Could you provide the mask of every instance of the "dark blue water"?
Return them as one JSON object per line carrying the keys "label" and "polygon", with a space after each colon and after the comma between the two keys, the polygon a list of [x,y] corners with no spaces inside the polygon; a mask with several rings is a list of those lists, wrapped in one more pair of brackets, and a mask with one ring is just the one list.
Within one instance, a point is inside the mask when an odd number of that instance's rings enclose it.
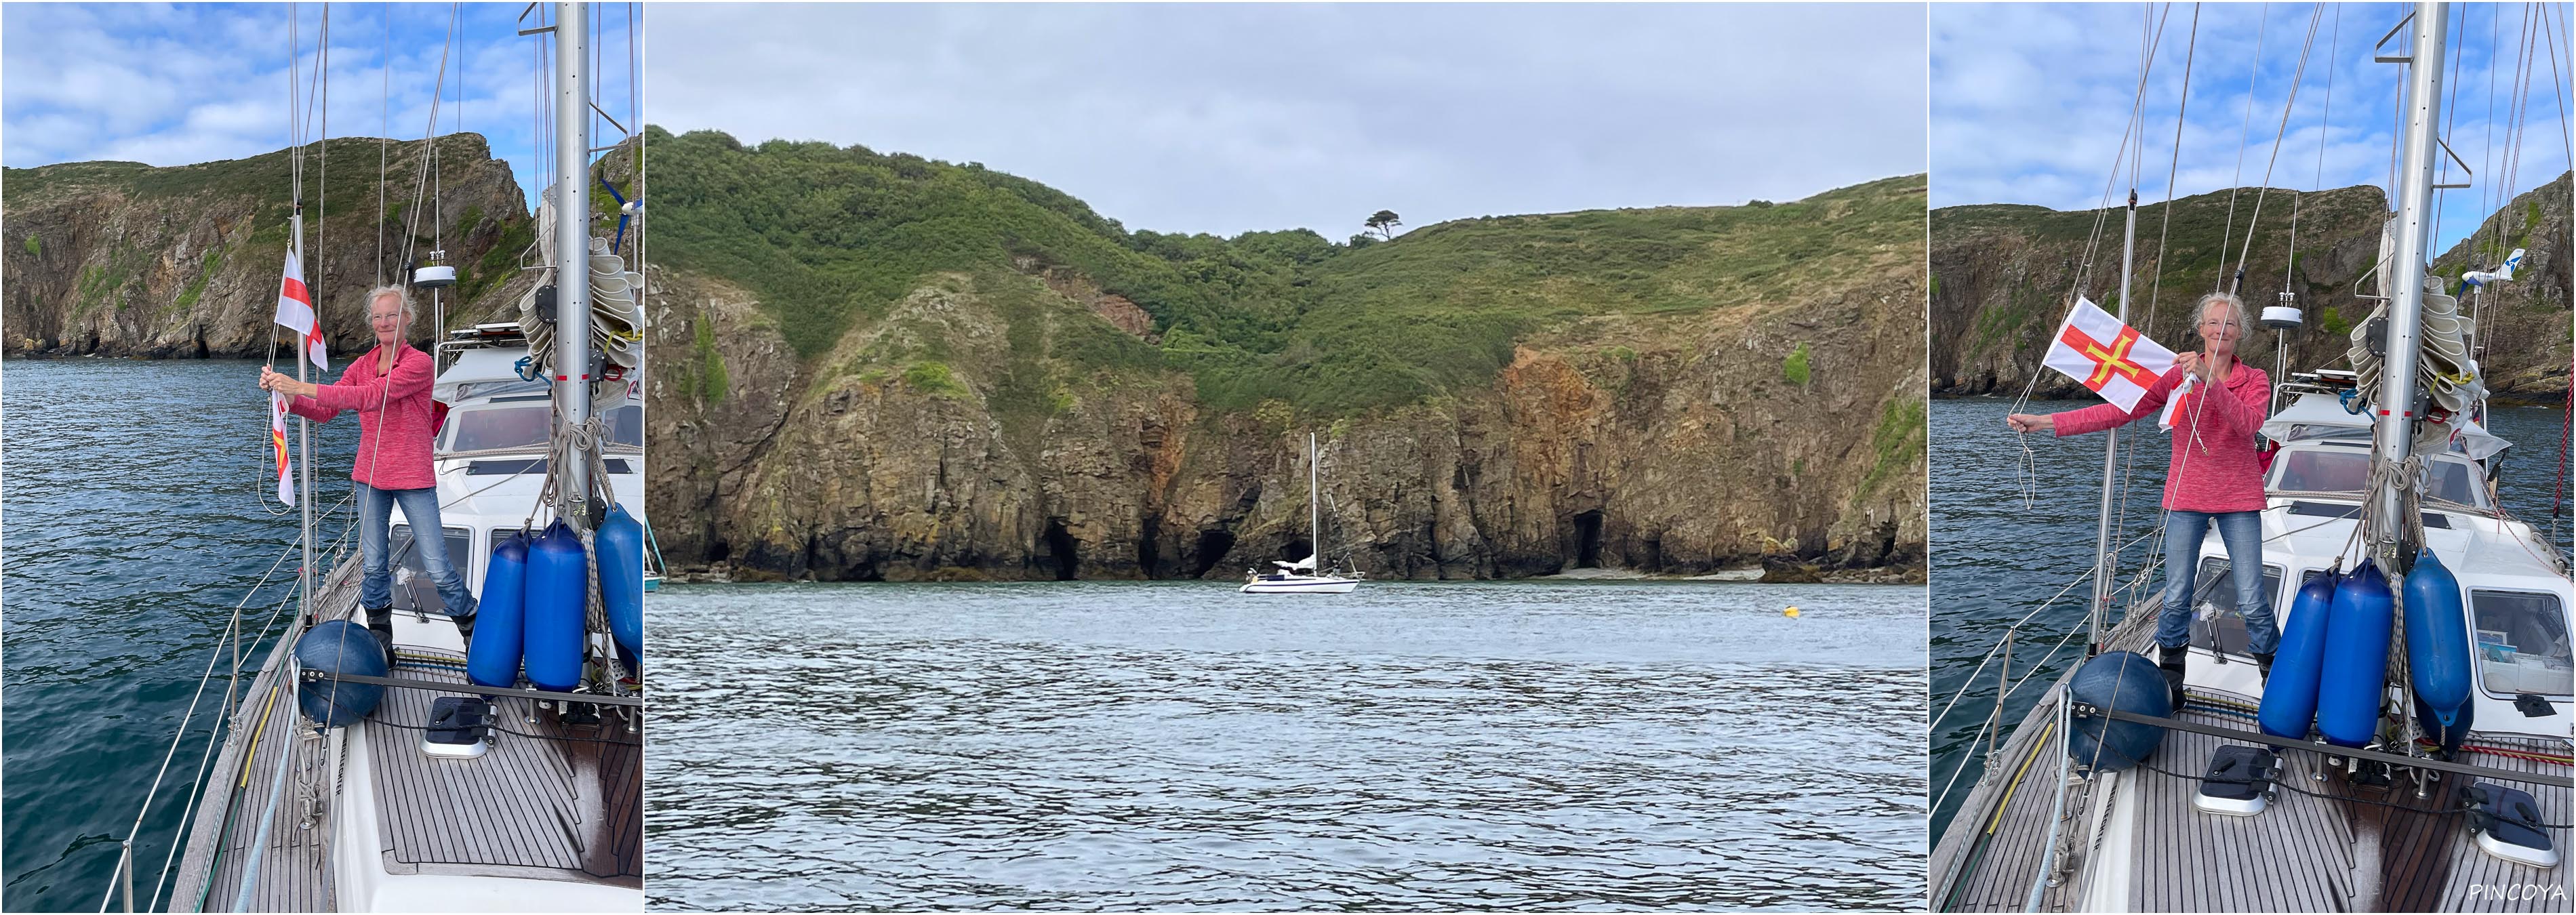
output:
{"label": "dark blue water", "polygon": [[[0,850],[0,906],[12,911],[96,910],[109,889],[120,842],[130,829],[234,605],[296,536],[298,517],[274,502],[264,393],[256,390],[257,362],[74,360],[9,360],[0,389],[0,420],[7,428],[5,491],[0,653],[0,804],[5,804],[5,848]],[[219,681],[203,702],[149,812],[138,845],[137,907],[151,898],[224,693]],[[317,511],[345,497],[357,427],[345,421],[315,427]],[[274,582],[251,600],[251,624],[265,621],[292,586]],[[243,664],[255,673],[260,655],[246,646]],[[292,582],[293,560],[279,570],[279,582]],[[325,544],[344,527],[337,520],[326,527]]]}
{"label": "dark blue water", "polygon": [[[1936,837],[1983,772],[1973,741],[1995,707],[1997,667],[1990,665],[1968,683],[1970,673],[2010,626],[2092,567],[2105,439],[2099,435],[2065,439],[2034,433],[2028,440],[2037,464],[2033,507],[2024,509],[2015,470],[2021,455],[2019,438],[2002,423],[2012,403],[2004,398],[1933,400],[1929,414],[1932,710],[1958,702],[1932,734],[1933,823]],[[2549,528],[2550,492],[2560,468],[2556,456],[2566,412],[2563,408],[2507,407],[2493,412],[2490,430],[2516,444],[2502,467],[2498,493],[2509,512],[2545,531]],[[2170,441],[2150,425],[2122,430],[2127,503],[2114,534],[2115,544],[2148,536],[2119,559],[2124,584],[2162,545],[2156,528]],[[2082,658],[2081,634],[2043,662],[2060,637],[2083,626],[2091,584],[2080,585],[2036,617],[2015,643],[2011,676],[2017,680],[2037,665],[2040,671],[2005,703],[2003,721],[2008,732],[2067,667]],[[2093,402],[2033,402],[2026,412],[2058,412]],[[2569,528],[2562,522],[2557,541],[2564,550]],[[2124,603],[2115,598],[2113,622]]]}
{"label": "dark blue water", "polygon": [[1080,909],[1084,910],[1921,909],[1925,890],[1922,587],[1605,583],[1369,584],[1351,596],[1251,597],[1220,582],[982,585],[674,585],[653,599],[658,733],[648,760],[649,894],[654,907],[763,910]]}

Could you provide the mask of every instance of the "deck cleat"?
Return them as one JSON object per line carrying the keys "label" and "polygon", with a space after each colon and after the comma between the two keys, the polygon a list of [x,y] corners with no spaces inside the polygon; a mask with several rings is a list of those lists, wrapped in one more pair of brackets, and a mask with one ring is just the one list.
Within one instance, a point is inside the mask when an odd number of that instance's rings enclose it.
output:
{"label": "deck cleat", "polygon": [[439,697],[433,701],[421,748],[425,755],[441,758],[472,759],[482,757],[494,741],[490,703],[483,698]]}
{"label": "deck cleat", "polygon": [[2463,786],[2464,806],[2468,813],[2468,825],[2480,850],[2507,862],[2545,869],[2555,868],[2560,858],[2546,832],[2539,828],[2543,820],[2539,804],[2528,792],[2502,785],[2471,782]]}
{"label": "deck cleat", "polygon": [[2193,798],[2193,807],[2203,812],[2229,816],[2252,816],[2262,813],[2277,794],[2272,782],[2280,775],[2281,762],[2273,752],[2265,748],[2241,745],[2223,745],[2214,752]]}

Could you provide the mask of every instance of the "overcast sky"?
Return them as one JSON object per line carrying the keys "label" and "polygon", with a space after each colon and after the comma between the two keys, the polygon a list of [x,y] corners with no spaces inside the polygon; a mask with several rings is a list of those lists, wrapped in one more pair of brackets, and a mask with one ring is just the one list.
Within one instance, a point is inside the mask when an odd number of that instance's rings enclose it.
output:
{"label": "overcast sky", "polygon": [[672,130],[721,129],[744,141],[815,140],[984,165],[1063,189],[1132,229],[1225,234],[1306,226],[1340,240],[1379,208],[1396,210],[1410,227],[1478,215],[1793,199],[1837,187],[1925,170],[1926,38],[1923,6],[1473,5],[653,5],[646,18],[649,120]]}
{"label": "overcast sky", "polygon": [[[1939,4],[1932,9],[1932,198],[1934,207],[1973,203],[2027,203],[2068,210],[2101,207],[2136,91],[2150,12],[2163,21],[2162,36],[2146,85],[2144,153],[2137,183],[2143,204],[2165,199],[2186,55],[2193,59],[2176,189],[2182,196],[2262,183],[2304,45],[2309,58],[2269,187],[2303,189],[2387,183],[2404,66],[2372,63],[2371,45],[2406,16],[2412,4],[2328,3],[2310,46],[2307,31],[2316,3],[2204,4],[2194,37],[2192,4],[2106,4]],[[2562,102],[2569,90],[2566,4],[2559,4],[2527,59],[2523,54],[2526,4],[2454,3],[2455,53],[2444,69],[2451,90],[2444,137],[2477,176],[2470,190],[2445,192],[2437,251],[2446,249],[2513,194],[2547,183],[2569,168]],[[2517,60],[2534,60],[2519,167],[2507,169],[2505,154]],[[2113,202],[2128,185],[2124,164]],[[2556,86],[2549,54],[2557,42]]]}
{"label": "overcast sky", "polygon": [[[289,145],[289,35],[302,72],[310,78],[321,34],[322,4],[295,5],[292,30],[287,4],[8,4],[0,9],[0,160],[12,168],[101,159],[177,165],[271,153]],[[329,136],[423,137],[452,19],[449,4],[339,4],[330,6]],[[437,131],[483,133],[510,163],[525,191],[537,183],[530,147],[535,94],[535,39],[516,36],[522,4],[466,3],[456,30],[460,39],[449,60]],[[629,120],[625,4],[598,5],[602,61],[597,81],[604,106],[623,122]],[[614,129],[594,124],[595,146],[616,140]],[[316,112],[314,131],[326,126]]]}

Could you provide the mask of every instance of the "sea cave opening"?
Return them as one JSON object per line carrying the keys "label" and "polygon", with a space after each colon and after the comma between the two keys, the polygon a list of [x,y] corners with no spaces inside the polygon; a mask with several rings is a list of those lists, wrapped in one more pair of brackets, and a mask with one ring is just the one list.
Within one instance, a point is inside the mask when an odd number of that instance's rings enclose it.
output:
{"label": "sea cave opening", "polygon": [[1237,539],[1231,532],[1221,529],[1202,531],[1197,539],[1192,577],[1203,578],[1217,566],[1232,550]]}
{"label": "sea cave opening", "polygon": [[1600,549],[1602,512],[1596,509],[1577,514],[1573,519],[1577,541],[1576,557],[1576,568],[1596,568],[1600,566]]}
{"label": "sea cave opening", "polygon": [[1069,532],[1062,518],[1051,518],[1044,534],[1044,541],[1047,556],[1051,562],[1056,580],[1063,581],[1075,580],[1078,567],[1078,559],[1076,553],[1076,542]]}

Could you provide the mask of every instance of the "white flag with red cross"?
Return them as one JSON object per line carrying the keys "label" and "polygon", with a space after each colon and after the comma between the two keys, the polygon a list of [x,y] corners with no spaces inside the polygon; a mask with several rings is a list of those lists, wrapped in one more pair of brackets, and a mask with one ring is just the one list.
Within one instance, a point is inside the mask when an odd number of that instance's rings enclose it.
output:
{"label": "white flag with red cross", "polygon": [[2140,399],[2175,362],[2175,354],[2146,337],[2082,297],[2059,328],[2042,362],[2045,366],[2067,375],[2124,410],[2133,410]]}
{"label": "white flag with red cross", "polygon": [[317,315],[296,254],[290,250],[286,256],[283,279],[275,313],[275,323],[296,332],[303,354],[319,369],[328,369],[325,341],[319,329]]}

